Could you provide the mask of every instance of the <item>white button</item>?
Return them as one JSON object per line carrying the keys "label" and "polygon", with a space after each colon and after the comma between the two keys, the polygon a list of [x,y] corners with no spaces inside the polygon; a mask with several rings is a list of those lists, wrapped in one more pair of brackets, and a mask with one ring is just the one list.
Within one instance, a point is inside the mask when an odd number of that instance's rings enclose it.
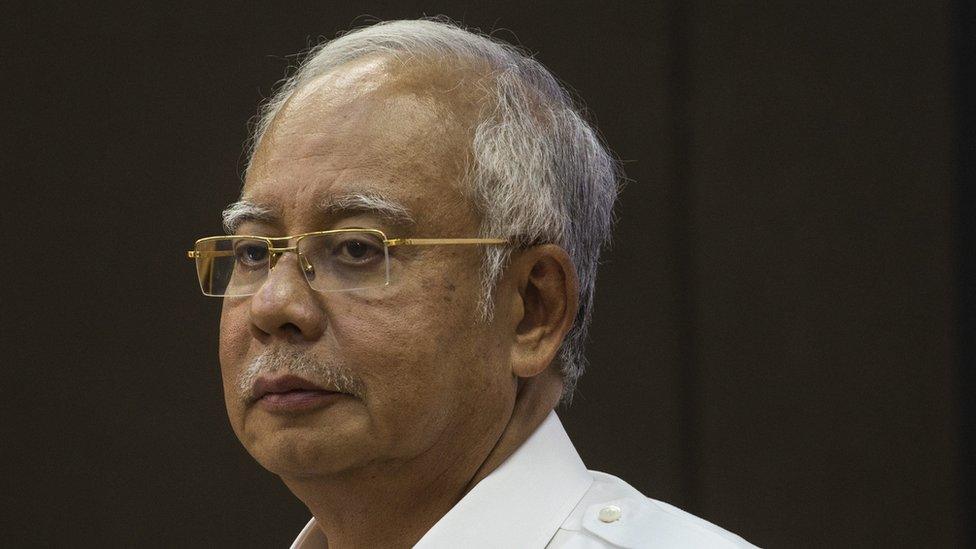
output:
{"label": "white button", "polygon": [[605,523],[611,523],[616,521],[620,519],[622,514],[621,509],[617,506],[611,505],[601,509],[599,512],[598,517],[599,520]]}

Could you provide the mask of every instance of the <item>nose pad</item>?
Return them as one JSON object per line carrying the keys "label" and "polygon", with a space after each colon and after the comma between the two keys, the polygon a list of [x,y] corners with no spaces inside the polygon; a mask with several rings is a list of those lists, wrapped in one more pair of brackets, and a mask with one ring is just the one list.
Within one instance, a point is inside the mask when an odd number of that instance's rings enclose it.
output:
{"label": "nose pad", "polygon": [[271,251],[269,258],[269,270],[273,270],[275,267],[278,260],[281,256],[283,252],[277,252]]}
{"label": "nose pad", "polygon": [[315,276],[315,271],[314,267],[303,253],[298,252],[298,256],[304,272],[308,280],[314,280]]}

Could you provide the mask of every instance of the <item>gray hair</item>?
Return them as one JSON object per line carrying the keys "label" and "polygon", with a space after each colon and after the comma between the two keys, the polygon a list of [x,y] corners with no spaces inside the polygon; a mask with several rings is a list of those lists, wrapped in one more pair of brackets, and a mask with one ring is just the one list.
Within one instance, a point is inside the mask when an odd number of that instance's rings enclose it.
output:
{"label": "gray hair", "polygon": [[[400,61],[420,58],[442,62],[473,63],[487,70],[482,86],[484,106],[476,123],[466,178],[467,189],[482,215],[481,236],[507,238],[525,245],[551,242],[564,248],[573,262],[580,283],[578,314],[560,349],[558,359],[563,375],[563,399],[568,402],[586,365],[584,345],[592,313],[595,282],[601,247],[610,240],[614,206],[621,174],[618,162],[608,151],[571,96],[545,67],[512,45],[464,29],[442,18],[383,22],[348,33],[311,50],[291,77],[285,79],[259,112],[250,149],[251,156],[276,115],[296,89],[343,64],[368,55],[384,55]],[[507,265],[512,251],[511,247],[486,247],[482,277],[484,288],[481,306],[485,319],[492,318],[494,286]]]}

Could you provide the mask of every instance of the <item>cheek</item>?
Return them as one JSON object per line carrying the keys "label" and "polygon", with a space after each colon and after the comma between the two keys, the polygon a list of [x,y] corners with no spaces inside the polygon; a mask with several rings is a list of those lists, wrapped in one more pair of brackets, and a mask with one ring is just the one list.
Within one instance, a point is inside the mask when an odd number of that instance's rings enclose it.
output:
{"label": "cheek", "polygon": [[371,414],[377,427],[384,432],[411,430],[417,434],[417,445],[427,438],[422,433],[433,434],[465,419],[459,411],[486,397],[501,376],[493,367],[498,365],[482,349],[489,344],[477,308],[478,291],[467,281],[442,273],[424,278],[404,281],[373,299],[350,301],[334,308],[330,327],[336,346],[354,365],[366,383]]}
{"label": "cheek", "polygon": [[228,405],[228,411],[232,413],[231,404],[237,396],[236,383],[237,376],[243,366],[243,362],[246,358],[251,341],[251,337],[248,327],[248,309],[247,300],[241,299],[235,300],[225,299],[222,309],[220,320],[219,339],[219,359],[225,395]]}

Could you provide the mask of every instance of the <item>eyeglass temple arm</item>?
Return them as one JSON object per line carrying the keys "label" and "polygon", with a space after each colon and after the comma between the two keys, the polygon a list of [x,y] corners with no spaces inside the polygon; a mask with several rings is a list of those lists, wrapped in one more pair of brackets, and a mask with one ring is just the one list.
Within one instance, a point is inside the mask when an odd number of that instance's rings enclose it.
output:
{"label": "eyeglass temple arm", "polygon": [[430,238],[398,238],[396,239],[387,239],[386,244],[391,247],[393,246],[412,245],[462,245],[485,244],[499,245],[508,243],[507,239],[487,238],[462,238],[452,239]]}

